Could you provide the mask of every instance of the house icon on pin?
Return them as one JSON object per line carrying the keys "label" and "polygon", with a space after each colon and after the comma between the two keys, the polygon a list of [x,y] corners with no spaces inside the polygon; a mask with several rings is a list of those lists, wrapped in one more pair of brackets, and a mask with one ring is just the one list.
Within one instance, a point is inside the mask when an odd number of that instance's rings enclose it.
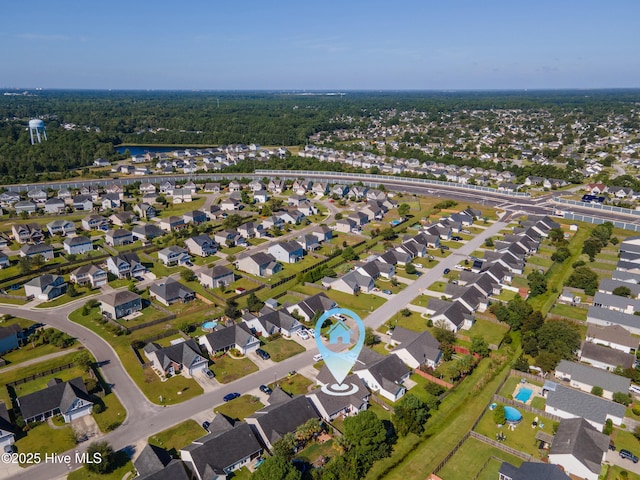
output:
{"label": "house icon on pin", "polygon": [[337,344],[339,340],[343,344],[351,344],[351,330],[342,320],[338,320],[327,332],[329,339],[329,344]]}

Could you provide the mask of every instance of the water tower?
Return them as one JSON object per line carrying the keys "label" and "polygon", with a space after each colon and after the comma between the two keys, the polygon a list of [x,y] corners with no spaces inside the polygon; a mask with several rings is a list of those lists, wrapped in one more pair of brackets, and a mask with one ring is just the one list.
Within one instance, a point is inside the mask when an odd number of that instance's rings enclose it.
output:
{"label": "water tower", "polygon": [[43,120],[37,119],[33,119],[29,121],[29,126],[31,141],[32,146],[35,143],[34,138],[34,134],[36,135],[38,144],[39,142],[40,144],[43,136],[45,141],[47,139],[45,125]]}

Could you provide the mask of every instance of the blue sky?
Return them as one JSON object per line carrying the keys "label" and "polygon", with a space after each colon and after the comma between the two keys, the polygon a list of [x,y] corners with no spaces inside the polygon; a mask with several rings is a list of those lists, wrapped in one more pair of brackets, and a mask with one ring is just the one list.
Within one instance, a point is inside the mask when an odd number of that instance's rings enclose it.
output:
{"label": "blue sky", "polygon": [[640,0],[591,1],[557,0],[480,1],[474,0],[399,0],[395,2],[372,0],[273,1],[211,0],[168,1],[114,0],[95,2],[30,0],[26,2],[5,2],[1,8],[0,51],[0,87],[151,89],[500,89],[640,87]]}

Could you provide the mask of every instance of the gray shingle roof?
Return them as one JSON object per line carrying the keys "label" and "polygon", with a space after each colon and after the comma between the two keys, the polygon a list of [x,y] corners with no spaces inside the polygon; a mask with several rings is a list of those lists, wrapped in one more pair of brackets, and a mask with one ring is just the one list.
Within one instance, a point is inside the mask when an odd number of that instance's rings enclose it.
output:
{"label": "gray shingle roof", "polygon": [[392,338],[401,343],[393,351],[404,349],[419,363],[424,363],[426,359],[436,362],[439,360],[441,353],[439,342],[427,331],[421,333],[417,333],[402,327],[396,327],[393,332]]}
{"label": "gray shingle roof", "polygon": [[635,356],[622,351],[588,342],[582,343],[581,352],[581,359],[593,360],[615,366],[620,366],[624,368],[630,368],[633,364],[635,360]]}
{"label": "gray shingle roof", "polygon": [[313,407],[309,399],[304,396],[297,396],[285,402],[278,404],[271,408],[260,410],[250,417],[255,419],[266,436],[268,441],[272,444],[288,432],[294,432],[298,427],[310,419],[319,418],[318,414]]}
{"label": "gray shingle roof", "polygon": [[500,468],[499,473],[513,480],[570,480],[570,477],[563,472],[559,466],[549,464],[533,462],[523,462],[520,467],[516,467],[506,462],[503,462]]}
{"label": "gray shingle roof", "polygon": [[175,344],[164,348],[155,343],[149,343],[144,347],[144,351],[148,353],[154,351],[159,362],[164,369],[168,368],[172,362],[188,369],[196,360],[204,359],[201,354],[199,347],[193,339]]}
{"label": "gray shingle roof", "polygon": [[136,459],[133,463],[139,475],[142,477],[161,470],[170,463],[172,458],[167,451],[154,445],[147,444],[142,450]]}
{"label": "gray shingle roof", "polygon": [[81,377],[77,377],[66,382],[53,383],[45,389],[17,398],[23,418],[26,420],[59,408],[62,412],[66,411],[77,398],[90,402],[90,398],[86,390],[86,387]]}
{"label": "gray shingle roof", "polygon": [[607,414],[617,417],[623,418],[625,414],[625,406],[605,399],[558,384],[555,390],[547,393],[547,406],[558,409],[576,416],[584,418],[594,422],[604,424]]}
{"label": "gray shingle roof", "polygon": [[635,315],[614,311],[599,307],[591,306],[588,311],[587,320],[589,323],[589,319],[597,320],[607,322],[607,324],[617,324],[626,327],[640,328],[640,317]]}
{"label": "gray shingle roof", "polygon": [[255,339],[246,325],[247,324],[241,323],[214,331],[205,335],[206,338],[211,347],[214,352],[232,347],[236,345],[244,346],[255,341]]}
{"label": "gray shingle roof", "polygon": [[592,472],[599,474],[603,457],[609,446],[609,437],[598,431],[583,418],[577,418],[573,419],[562,419],[549,452],[552,455],[563,455],[567,454],[572,455],[587,467]]}
{"label": "gray shingle roof", "polygon": [[556,368],[556,373],[560,372],[571,377],[571,380],[593,386],[598,386],[609,392],[627,392],[629,388],[630,383],[629,379],[595,367],[565,360],[562,360]]}
{"label": "gray shingle roof", "polygon": [[586,335],[588,339],[593,338],[595,343],[599,343],[599,341],[614,343],[634,349],[638,349],[639,341],[637,337],[633,337],[629,331],[618,325],[604,326],[589,324]]}

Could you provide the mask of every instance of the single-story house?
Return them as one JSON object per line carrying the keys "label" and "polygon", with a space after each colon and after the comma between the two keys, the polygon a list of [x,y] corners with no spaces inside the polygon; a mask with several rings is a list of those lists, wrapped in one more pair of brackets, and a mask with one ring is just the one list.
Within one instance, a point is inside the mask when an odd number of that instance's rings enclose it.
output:
{"label": "single-story house", "polygon": [[589,342],[584,342],[581,347],[580,354],[580,360],[589,363],[595,367],[607,370],[614,370],[619,366],[623,368],[631,368],[634,364],[636,357],[634,355],[615,349]]}
{"label": "single-story house", "polygon": [[630,384],[630,379],[617,375],[602,369],[580,363],[561,360],[555,370],[555,377],[568,383],[570,386],[588,393],[596,386],[602,388],[603,392],[602,396],[611,400],[614,392],[628,392]]}
{"label": "single-story house", "polygon": [[50,300],[64,294],[67,288],[67,284],[62,276],[51,274],[45,274],[38,277],[36,277],[24,284],[25,292],[25,296],[32,296],[40,300]]}
{"label": "single-story house", "polygon": [[440,343],[427,331],[419,333],[400,327],[395,326],[391,338],[391,343],[396,346],[391,352],[396,355],[407,365],[414,370],[422,365],[429,367],[435,368],[441,360],[442,352],[440,349]]}
{"label": "single-story house", "polygon": [[248,326],[244,322],[227,327],[217,329],[212,332],[198,338],[198,343],[206,348],[207,352],[211,355],[232,349],[236,349],[244,355],[254,351],[260,347],[260,342],[251,332]]}
{"label": "single-story house", "polygon": [[150,287],[149,292],[150,297],[154,298],[165,305],[170,305],[176,302],[180,302],[185,303],[195,299],[196,295],[193,290],[168,276],[168,278],[155,283]]}
{"label": "single-story house", "polygon": [[81,377],[77,377],[65,382],[55,378],[49,381],[46,388],[17,398],[17,403],[25,423],[34,421],[43,420],[57,414],[61,414],[67,423],[91,413],[93,404]]}
{"label": "single-story house", "polygon": [[196,342],[192,339],[164,347],[162,347],[156,343],[151,342],[144,347],[144,354],[153,363],[154,367],[160,371],[165,375],[174,375],[180,373],[187,374],[191,376],[208,368],[208,360],[202,356],[200,349]]}
{"label": "single-story house", "polygon": [[395,355],[390,355],[384,356],[366,347],[361,351],[357,361],[353,368],[354,373],[360,378],[371,391],[376,392],[389,400],[394,402],[400,399],[406,392],[406,387],[402,384],[409,378],[411,371],[399,357]]}

